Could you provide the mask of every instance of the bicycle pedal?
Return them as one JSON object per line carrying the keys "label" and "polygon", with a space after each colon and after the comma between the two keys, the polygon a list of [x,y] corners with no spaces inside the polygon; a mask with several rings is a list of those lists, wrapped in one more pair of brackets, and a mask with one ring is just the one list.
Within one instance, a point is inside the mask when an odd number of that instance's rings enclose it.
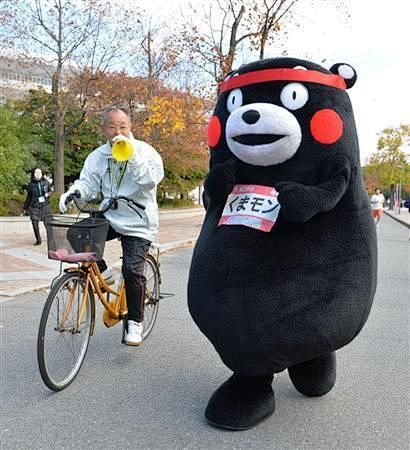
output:
{"label": "bicycle pedal", "polygon": [[119,318],[115,319],[114,319],[107,315],[106,317],[104,314],[103,319],[103,321],[104,325],[108,328],[112,327],[117,324],[120,320]]}
{"label": "bicycle pedal", "polygon": [[109,328],[115,325],[122,320],[120,317],[116,318],[112,318],[107,310],[105,310],[103,314],[103,322],[106,327]]}

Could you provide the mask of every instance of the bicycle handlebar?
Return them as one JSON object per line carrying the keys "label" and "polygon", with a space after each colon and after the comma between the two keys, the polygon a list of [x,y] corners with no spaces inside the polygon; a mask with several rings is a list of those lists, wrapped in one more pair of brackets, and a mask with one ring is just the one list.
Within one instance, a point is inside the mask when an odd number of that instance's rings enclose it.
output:
{"label": "bicycle handlebar", "polygon": [[110,209],[114,210],[118,208],[118,201],[121,200],[126,202],[129,207],[133,210],[141,217],[142,217],[138,210],[135,207],[145,211],[146,207],[145,206],[125,196],[118,196],[110,198],[107,204],[101,209],[94,209],[82,207],[79,204],[79,199],[81,199],[81,192],[77,190],[67,196],[65,203],[67,204],[73,200],[77,207],[81,212],[87,212],[91,215],[94,213],[99,213],[101,214],[106,212]]}

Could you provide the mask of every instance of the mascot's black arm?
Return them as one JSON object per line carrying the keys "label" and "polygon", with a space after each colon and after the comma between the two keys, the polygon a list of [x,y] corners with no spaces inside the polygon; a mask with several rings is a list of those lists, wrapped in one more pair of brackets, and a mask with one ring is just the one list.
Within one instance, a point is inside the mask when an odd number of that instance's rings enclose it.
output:
{"label": "mascot's black arm", "polygon": [[346,192],[349,183],[352,167],[349,159],[343,155],[334,155],[326,160],[321,167],[321,177],[322,182],[315,186],[308,186],[294,182],[278,182],[275,187],[279,193],[278,200],[281,206],[281,215],[291,222],[302,223],[307,221],[320,212],[324,212],[332,210]]}
{"label": "mascot's black arm", "polygon": [[228,196],[231,192],[235,184],[235,175],[239,164],[234,159],[229,159],[223,163],[216,164],[212,167],[205,180],[204,185],[205,192],[215,204],[225,202]]}

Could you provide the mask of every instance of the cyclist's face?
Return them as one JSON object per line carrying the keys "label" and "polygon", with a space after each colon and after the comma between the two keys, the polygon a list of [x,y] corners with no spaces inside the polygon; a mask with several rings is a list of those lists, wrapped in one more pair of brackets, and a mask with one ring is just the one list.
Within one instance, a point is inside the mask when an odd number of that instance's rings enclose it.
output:
{"label": "cyclist's face", "polygon": [[111,112],[108,116],[106,122],[103,127],[104,134],[111,144],[114,137],[120,135],[130,138],[131,129],[131,125],[129,120],[126,114],[120,110],[116,110]]}

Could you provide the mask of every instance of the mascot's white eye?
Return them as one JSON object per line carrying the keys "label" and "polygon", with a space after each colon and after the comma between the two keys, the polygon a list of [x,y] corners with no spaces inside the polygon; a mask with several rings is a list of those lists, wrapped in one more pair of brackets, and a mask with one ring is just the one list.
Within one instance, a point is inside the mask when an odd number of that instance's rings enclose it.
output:
{"label": "mascot's white eye", "polygon": [[231,113],[242,105],[243,99],[242,93],[240,89],[233,89],[235,90],[231,91],[228,97],[227,102],[227,108],[230,113]]}
{"label": "mascot's white eye", "polygon": [[287,109],[292,110],[297,110],[305,105],[309,97],[308,90],[303,84],[299,83],[290,83],[283,88],[281,92],[280,97],[282,103]]}

